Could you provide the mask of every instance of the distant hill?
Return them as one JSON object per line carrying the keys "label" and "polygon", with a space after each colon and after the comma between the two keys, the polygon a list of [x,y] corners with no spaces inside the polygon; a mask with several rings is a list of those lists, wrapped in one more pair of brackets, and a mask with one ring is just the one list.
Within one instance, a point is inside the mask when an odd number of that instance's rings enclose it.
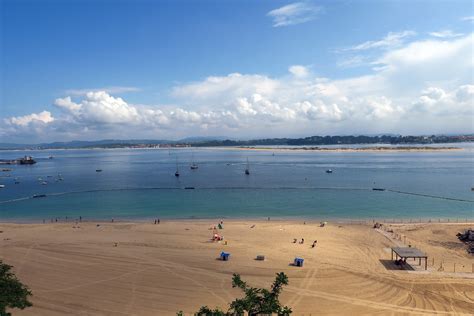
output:
{"label": "distant hill", "polygon": [[247,140],[236,140],[225,137],[190,137],[175,141],[165,140],[137,139],[123,140],[109,139],[93,141],[78,141],[31,144],[0,143],[0,150],[15,149],[61,149],[84,148],[142,148],[153,147],[161,145],[176,146],[211,147],[234,146],[260,146],[264,145],[268,146],[277,145],[302,146],[307,145],[341,145],[364,144],[424,144],[445,143],[468,142],[474,142],[474,135],[456,135],[404,136],[391,134],[387,135],[368,136],[364,135],[328,136],[313,136],[302,138],[274,138]]}
{"label": "distant hill", "polygon": [[66,142],[38,143],[40,144],[27,144],[5,143],[0,143],[0,149],[43,149],[76,148],[106,147],[115,145],[123,147],[126,147],[126,145],[133,145],[144,144],[148,145],[153,144],[158,144],[168,143],[171,141],[163,140],[156,140],[138,139],[124,140],[104,139],[106,140],[88,141],[78,141],[78,140]]}

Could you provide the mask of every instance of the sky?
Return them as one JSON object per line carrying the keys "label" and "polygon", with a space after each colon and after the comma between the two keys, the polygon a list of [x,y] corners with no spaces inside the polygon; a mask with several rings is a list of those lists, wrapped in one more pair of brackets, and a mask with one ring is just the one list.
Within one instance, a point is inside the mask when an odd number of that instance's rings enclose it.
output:
{"label": "sky", "polygon": [[239,139],[323,135],[374,134],[391,133],[407,135],[474,133],[474,34],[474,10],[472,1],[333,0],[323,1],[179,0],[175,1],[75,0],[0,0],[0,141],[25,143],[74,140],[117,139],[178,139],[191,136],[224,136]]}

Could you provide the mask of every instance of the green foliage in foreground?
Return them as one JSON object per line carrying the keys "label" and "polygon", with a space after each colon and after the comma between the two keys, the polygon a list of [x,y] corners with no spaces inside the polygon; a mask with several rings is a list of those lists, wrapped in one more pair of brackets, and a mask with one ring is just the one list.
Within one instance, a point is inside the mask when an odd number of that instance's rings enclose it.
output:
{"label": "green foliage in foreground", "polygon": [[[195,313],[195,316],[230,316],[245,315],[246,313],[250,316],[259,315],[270,315],[274,313],[281,316],[288,316],[293,312],[288,306],[280,306],[279,297],[284,285],[288,285],[288,277],[282,272],[276,274],[276,278],[272,285],[271,290],[260,288],[255,288],[251,287],[245,282],[241,278],[239,274],[233,274],[232,286],[240,288],[244,292],[245,296],[239,299],[235,299],[230,305],[229,311],[225,312],[218,309],[211,309],[206,306],[201,307],[199,311]],[[178,316],[183,315],[183,313],[179,311]]]}
{"label": "green foliage in foreground", "polygon": [[28,296],[32,295],[31,291],[17,279],[17,277],[10,271],[12,267],[3,263],[0,259],[0,316],[8,316],[12,315],[5,310],[8,308],[18,308],[23,309],[32,305],[28,300]]}

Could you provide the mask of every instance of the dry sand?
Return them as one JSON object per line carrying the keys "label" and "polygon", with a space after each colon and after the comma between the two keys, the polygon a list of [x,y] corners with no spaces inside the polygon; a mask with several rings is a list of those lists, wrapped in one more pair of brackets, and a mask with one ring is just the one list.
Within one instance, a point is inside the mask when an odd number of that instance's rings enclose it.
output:
{"label": "dry sand", "polygon": [[[472,314],[474,310],[474,275],[471,271],[474,261],[456,239],[455,233],[470,226],[465,224],[432,224],[396,225],[392,227],[397,234],[403,234],[411,243],[437,258],[433,267],[429,258],[429,272],[399,270],[390,260],[389,248],[397,242],[366,225],[330,224],[322,229],[317,223],[248,220],[244,221],[225,221],[222,233],[229,244],[209,242],[212,231],[207,230],[216,223],[209,221],[165,221],[158,225],[143,223],[102,223],[97,228],[96,223],[80,223],[80,228],[72,228],[75,223],[45,224],[0,224],[0,258],[13,266],[18,277],[32,289],[34,307],[21,311],[15,310],[15,315],[173,315],[180,310],[188,314],[195,311],[202,305],[226,307],[231,300],[241,294],[231,287],[232,272],[239,273],[250,285],[269,287],[276,273],[282,271],[288,275],[290,284],[283,291],[282,302],[292,307],[295,315],[409,315],[451,315]],[[296,255],[305,257],[305,265],[301,268],[288,265]],[[231,252],[230,261],[224,262],[216,259],[222,250]],[[464,273],[452,273],[452,265],[455,261]],[[444,273],[437,271],[442,258],[446,261]],[[257,254],[264,254],[268,260],[262,261],[253,260]],[[292,244],[293,238],[305,239],[305,244]],[[310,247],[316,238],[318,242],[316,249]]]}

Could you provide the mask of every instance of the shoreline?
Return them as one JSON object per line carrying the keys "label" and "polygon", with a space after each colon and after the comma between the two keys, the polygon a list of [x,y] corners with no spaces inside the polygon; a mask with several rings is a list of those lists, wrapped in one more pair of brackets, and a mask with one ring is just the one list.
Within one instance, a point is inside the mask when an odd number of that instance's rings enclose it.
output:
{"label": "shoreline", "polygon": [[162,222],[175,223],[206,223],[212,221],[223,221],[233,223],[253,222],[258,223],[279,223],[300,224],[304,223],[310,225],[318,224],[325,222],[333,224],[356,225],[372,225],[377,222],[382,224],[399,225],[434,224],[439,224],[443,225],[447,224],[460,225],[458,224],[474,225],[474,218],[386,218],[332,218],[284,217],[270,217],[270,221],[265,217],[217,217],[199,218],[159,217],[135,218],[137,219],[113,217],[108,219],[83,217],[82,222],[77,218],[70,218],[68,215],[68,220],[63,219],[66,217],[56,217],[52,219],[58,218],[57,222],[50,222],[51,218],[46,219],[43,224],[43,219],[33,220],[22,220],[0,219],[0,224],[9,225],[35,225],[39,224],[43,225],[47,225],[83,223],[99,223],[122,224],[148,224],[159,218]]}
{"label": "shoreline", "polygon": [[466,149],[459,147],[428,147],[430,146],[423,147],[411,146],[391,147],[357,147],[353,148],[349,147],[341,147],[335,148],[319,147],[315,146],[315,147],[279,147],[280,148],[264,147],[242,146],[235,149],[242,150],[269,151],[284,152],[290,151],[293,152],[343,152],[341,153],[349,152],[347,153],[364,152],[376,153],[387,152],[432,152],[461,151]]}
{"label": "shoreline", "polygon": [[[174,150],[245,150],[286,152],[284,151],[301,152],[366,152],[424,152],[437,151],[441,152],[446,151],[462,151],[466,148],[453,146],[442,146],[438,147],[435,145],[462,144],[472,144],[472,142],[461,142],[459,143],[438,143],[429,145],[419,146],[422,144],[398,144],[394,145],[388,144],[340,144],[318,145],[297,145],[293,146],[289,145],[261,146],[190,146],[164,147],[106,147],[52,148],[15,148],[11,149],[7,148],[0,148],[0,152],[4,151],[19,152],[36,152],[82,150],[105,150],[109,151],[120,150],[161,150],[165,151]],[[337,147],[339,146],[361,146],[359,147]]]}

